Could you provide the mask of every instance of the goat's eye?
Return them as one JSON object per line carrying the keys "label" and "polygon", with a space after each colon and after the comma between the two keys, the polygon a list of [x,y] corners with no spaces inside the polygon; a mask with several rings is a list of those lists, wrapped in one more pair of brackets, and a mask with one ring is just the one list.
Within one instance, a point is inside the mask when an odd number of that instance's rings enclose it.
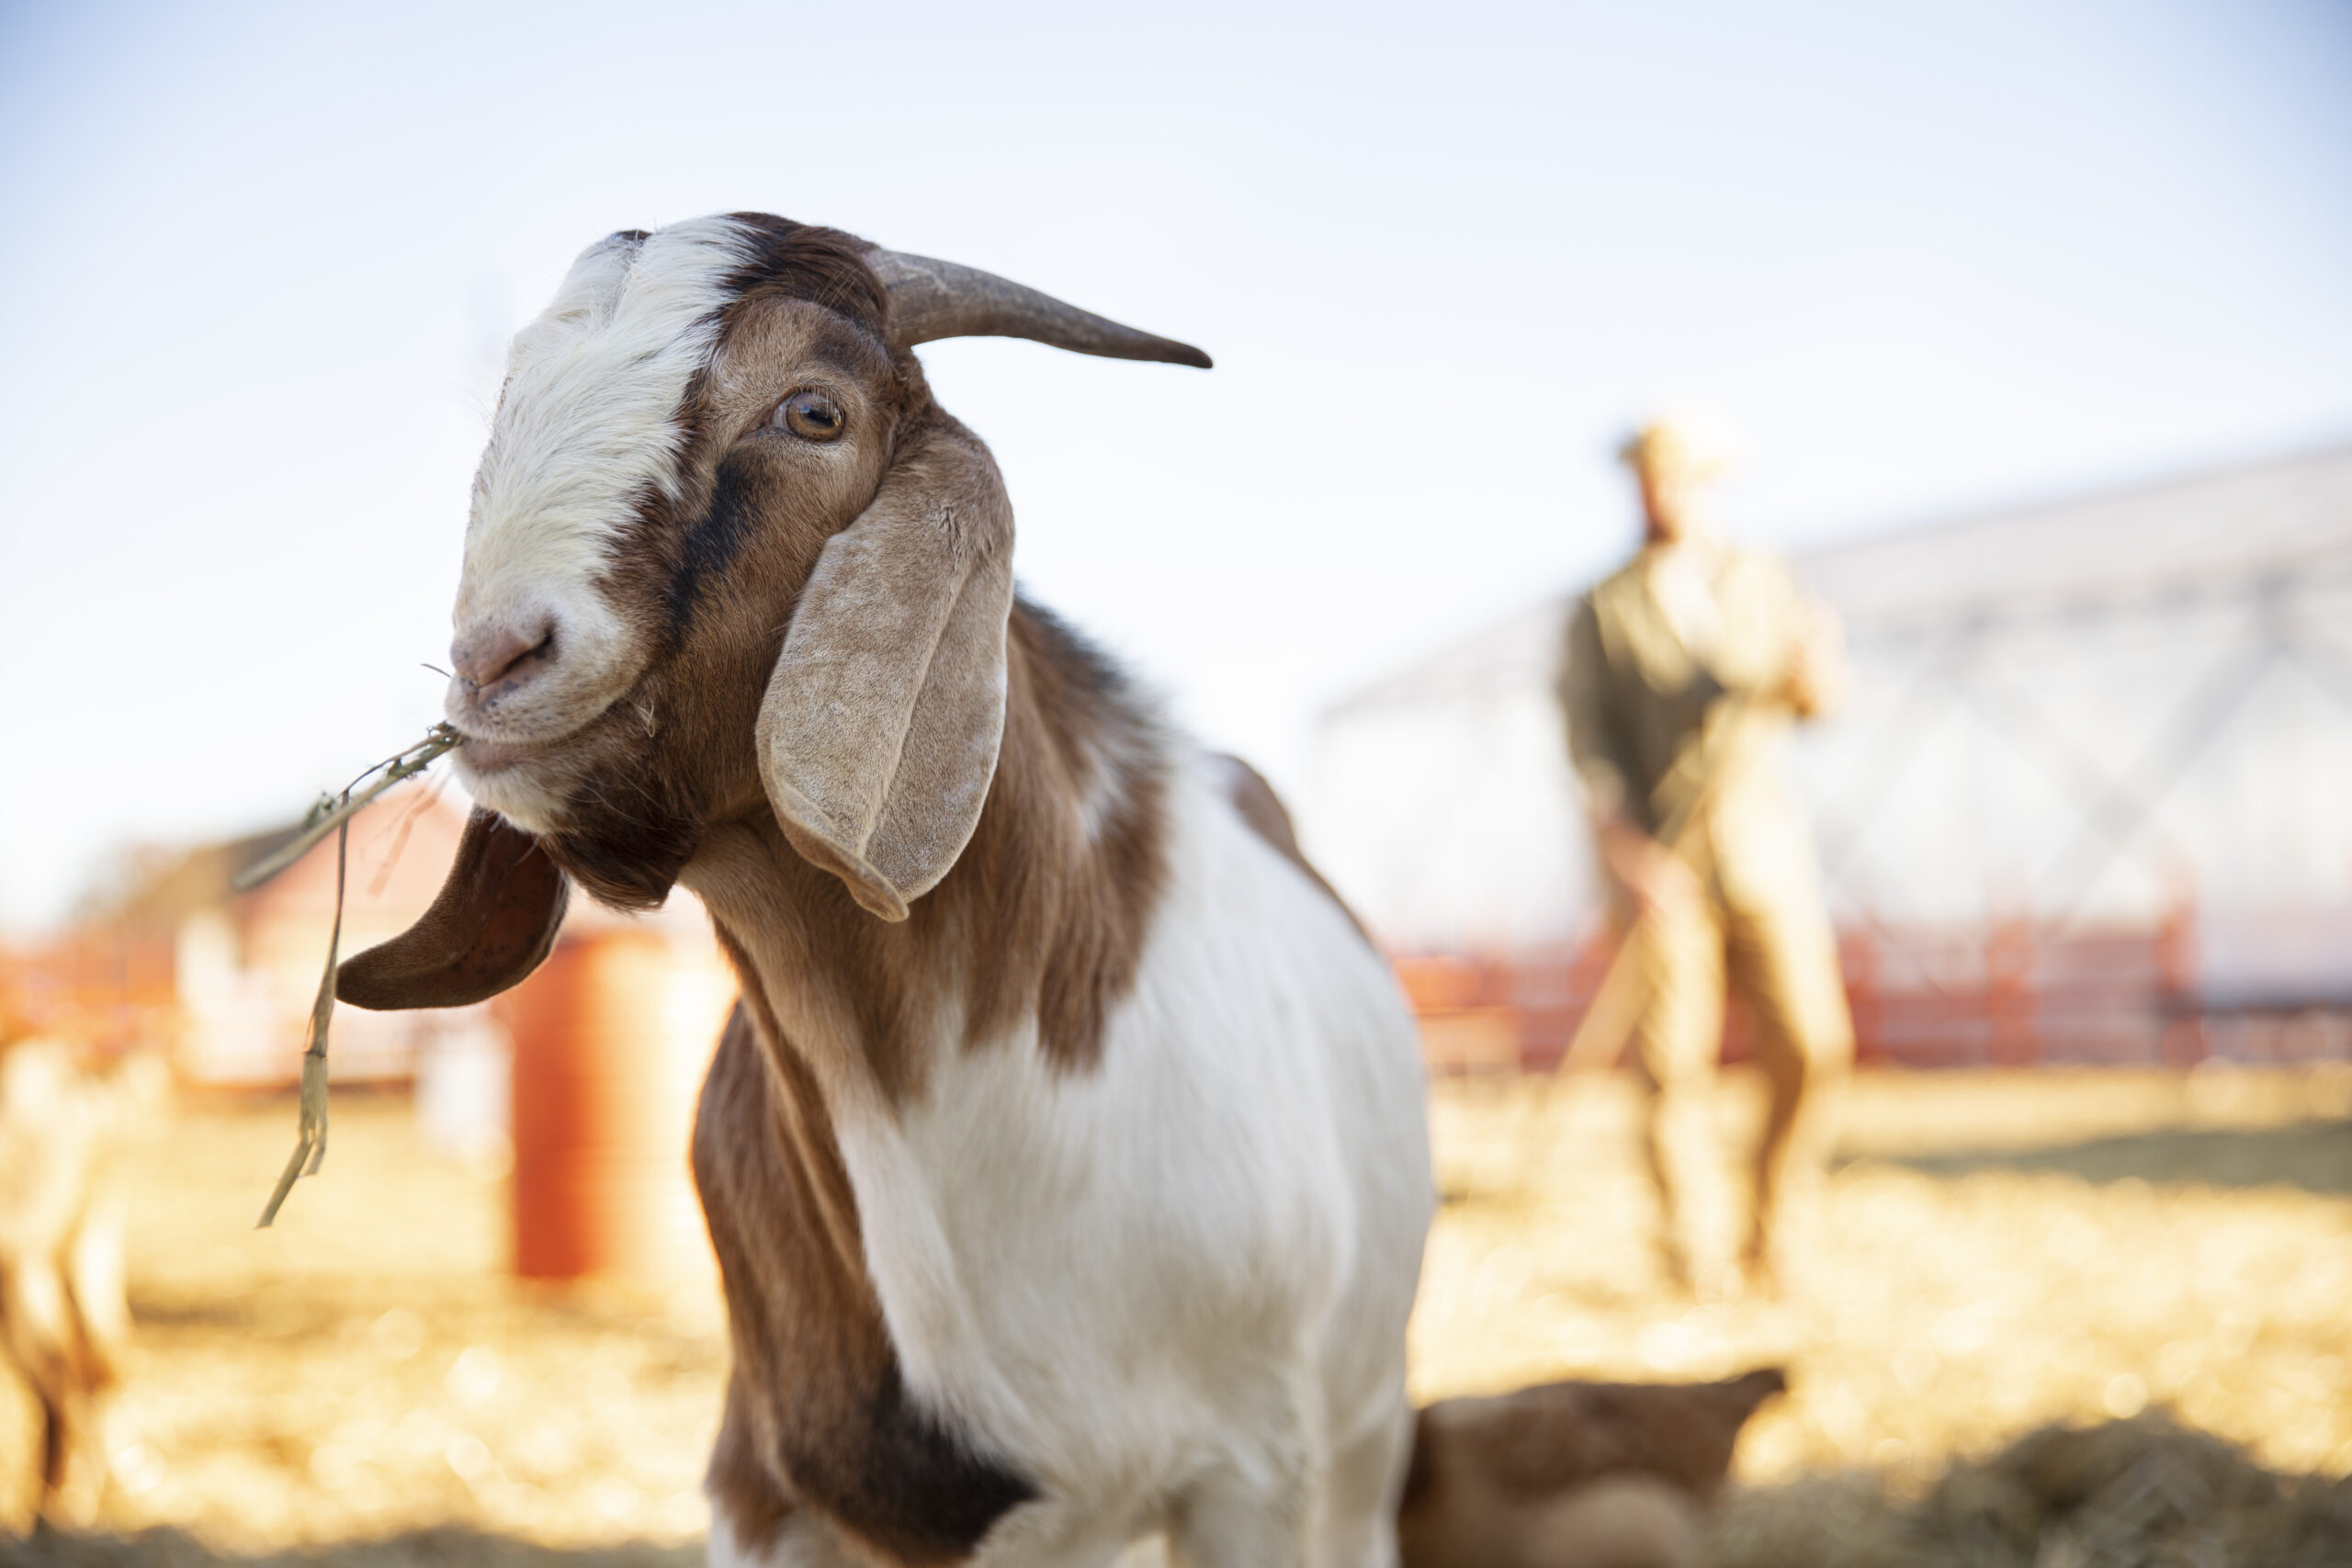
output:
{"label": "goat's eye", "polygon": [[828,443],[839,437],[845,427],[845,415],[836,401],[820,390],[799,390],[778,403],[770,421],[772,428],[785,430],[805,440]]}

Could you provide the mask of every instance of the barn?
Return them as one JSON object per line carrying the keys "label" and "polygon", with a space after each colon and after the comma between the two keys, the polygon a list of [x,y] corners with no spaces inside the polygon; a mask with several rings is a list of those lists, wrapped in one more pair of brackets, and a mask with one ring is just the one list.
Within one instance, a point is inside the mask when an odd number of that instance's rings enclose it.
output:
{"label": "barn", "polygon": [[[1792,738],[1792,765],[1813,815],[1865,1057],[1923,1065],[2340,1058],[2352,1054],[2352,443],[2150,484],[1874,534],[1796,557],[1798,575],[1844,617],[1857,682],[1841,714]],[[1605,922],[1550,688],[1571,595],[1563,593],[1334,704],[1320,720],[1306,827],[1314,852],[1400,961],[1442,1066],[1538,1065],[1563,1043],[1604,959]]]}

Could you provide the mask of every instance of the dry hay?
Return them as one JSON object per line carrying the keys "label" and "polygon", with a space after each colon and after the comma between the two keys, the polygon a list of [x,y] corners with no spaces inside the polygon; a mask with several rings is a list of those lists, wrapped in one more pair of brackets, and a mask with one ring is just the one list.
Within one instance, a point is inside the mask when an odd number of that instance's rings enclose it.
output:
{"label": "dry hay", "polygon": [[226,1551],[183,1529],[153,1528],[130,1535],[50,1535],[35,1540],[0,1541],[0,1564],[43,1568],[699,1568],[705,1559],[700,1543],[663,1546],[639,1541],[600,1547],[553,1548],[475,1529],[454,1528],[425,1529],[384,1538],[341,1541],[308,1548],[243,1554]]}
{"label": "dry hay", "polygon": [[[177,1528],[198,1539],[151,1538],[155,1552],[260,1554],[376,1540],[364,1562],[507,1562],[487,1543],[577,1549],[637,1540],[680,1546],[698,1540],[707,1522],[700,1488],[726,1364],[720,1308],[707,1289],[661,1295],[615,1287],[551,1289],[509,1279],[503,1173],[436,1154],[423,1145],[405,1100],[341,1091],[333,1159],[271,1231],[252,1230],[254,1188],[282,1158],[288,1101],[192,1110],[140,1156],[130,1247],[135,1339],[107,1438],[114,1469],[100,1522],[114,1535]],[[0,1523],[20,1522],[29,1495],[30,1410],[0,1411]]]}
{"label": "dry hay", "polygon": [[[1531,1100],[1524,1086],[1447,1085],[1435,1103],[1441,1182],[1450,1198],[1434,1229],[1412,1337],[1414,1392],[1423,1399],[1562,1379],[1720,1378],[1755,1365],[1788,1365],[1792,1393],[1759,1414],[1745,1437],[1735,1475],[1752,1483],[1862,1467],[1911,1489],[1928,1484],[1953,1455],[1985,1453],[2045,1423],[2121,1418],[2163,1405],[2284,1472],[2342,1474],[2352,1459],[2352,1127],[2341,1073],[1867,1075],[1854,1086],[1842,1157],[1798,1243],[1790,1300],[1690,1302],[1670,1293],[1648,1244],[1654,1205],[1634,1144],[1634,1096],[1622,1082],[1575,1085],[1548,1108],[1535,1138],[1522,1137]],[[1731,1080],[1720,1108],[1728,1147],[1741,1144],[1758,1109],[1755,1084]]]}
{"label": "dry hay", "polygon": [[1988,1460],[1956,1463],[1925,1495],[1907,1505],[1891,1498],[1863,1473],[1818,1478],[1734,1495],[1716,1513],[1708,1557],[1711,1568],[2336,1568],[2352,1562],[2352,1480],[2282,1476],[2254,1462],[2237,1447],[2159,1415],[2084,1427],[2057,1424],[2032,1432]]}
{"label": "dry hay", "polygon": [[[2262,1482],[2258,1472],[2341,1477],[2352,1461],[2352,1134],[2341,1077],[2250,1074],[1866,1077],[1791,1302],[1690,1303],[1666,1293],[1644,1241],[1649,1209],[1623,1085],[1578,1086],[1531,1122],[1523,1088],[1441,1085],[1435,1126],[1445,1205],[1435,1228],[1412,1342],[1418,1398],[1486,1392],[1557,1378],[1714,1378],[1758,1364],[1789,1364],[1793,1388],[1750,1424],[1719,1537],[1724,1562],[2105,1563],[2097,1520],[2126,1517],[2138,1474],[2178,1514],[2211,1505],[2221,1555],[2136,1559],[2229,1563],[2282,1517],[2314,1499],[2341,1514],[2342,1483]],[[272,1232],[251,1231],[254,1185],[282,1159],[287,1103],[193,1109],[138,1156],[130,1280],[139,1335],[108,1441],[115,1472],[97,1535],[44,1542],[28,1560],[78,1563],[645,1564],[694,1562],[707,1517],[698,1481],[717,1417],[726,1348],[718,1302],[700,1287],[665,1294],[532,1287],[508,1279],[503,1176],[427,1150],[401,1100],[339,1099],[334,1158]],[[2096,1504],[2069,1503],[2005,1459],[1954,1464],[1955,1456],[2000,1454],[2033,1427],[2134,1415],[2168,1407],[2211,1438],[2130,1419],[2117,1437],[2034,1439],[2051,1453],[2136,1442],[2163,1459],[2080,1461]],[[0,1522],[14,1518],[31,1433],[27,1408],[0,1393]],[[2020,1558],[1990,1521],[2026,1521],[2045,1540]],[[1750,1085],[1729,1082],[1723,1114],[1735,1130],[1755,1111]]]}

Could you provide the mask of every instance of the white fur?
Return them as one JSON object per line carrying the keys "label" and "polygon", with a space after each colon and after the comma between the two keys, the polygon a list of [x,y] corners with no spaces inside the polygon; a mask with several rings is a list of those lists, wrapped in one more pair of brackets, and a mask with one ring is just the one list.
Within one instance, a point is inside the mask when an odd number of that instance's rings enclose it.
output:
{"label": "white fur", "polygon": [[646,492],[676,498],[682,431],[676,416],[691,378],[707,364],[716,342],[717,312],[729,301],[728,276],[747,260],[747,231],[730,220],[712,217],[673,225],[637,242],[609,237],[581,254],[547,310],[516,336],[510,355],[507,383],[476,479],[456,620],[459,642],[503,628],[524,633],[552,625],[559,655],[542,675],[492,704],[467,703],[453,685],[450,716],[482,739],[539,742],[557,739],[593,720],[625,692],[641,671],[647,652],[594,587],[614,542]]}
{"label": "white fur", "polygon": [[1417,1037],[1393,978],[1337,907],[1238,819],[1206,758],[1189,758],[1170,788],[1170,874],[1132,994],[1109,1022],[1099,1069],[1056,1072],[1028,1032],[971,1050],[941,1039],[923,1099],[893,1111],[877,1102],[834,1107],[864,1224],[867,1263],[911,1392],[1039,1483],[1047,1499],[1010,1515],[982,1545],[983,1562],[1102,1562],[1137,1536],[1170,1525],[1191,1562],[1293,1561],[1309,1539],[1321,1568],[1384,1568],[1395,1559],[1391,1513],[1408,1438],[1403,1339],[1432,1201]]}

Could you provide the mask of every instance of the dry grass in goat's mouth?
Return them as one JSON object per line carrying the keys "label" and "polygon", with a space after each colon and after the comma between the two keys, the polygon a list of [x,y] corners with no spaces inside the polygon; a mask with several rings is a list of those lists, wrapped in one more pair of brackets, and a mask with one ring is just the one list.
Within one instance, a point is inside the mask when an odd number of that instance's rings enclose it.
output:
{"label": "dry grass in goat's mouth", "polygon": [[321,1170],[328,1144],[327,1043],[334,1005],[345,892],[348,828],[351,817],[389,789],[424,771],[433,761],[461,744],[462,737],[447,723],[433,725],[424,739],[363,771],[337,795],[322,794],[289,842],[239,875],[232,884],[239,892],[250,891],[302,857],[332,832],[336,835],[336,886],[334,916],[321,983],[313,1003],[302,1063],[297,1145],[282,1170],[255,1226],[271,1227],[297,1179]]}
{"label": "dry grass in goat's mouth", "polygon": [[386,791],[423,772],[432,761],[460,745],[464,739],[447,723],[437,723],[429,728],[424,739],[365,770],[339,793],[322,793],[308,810],[295,836],[273,853],[239,874],[232,883],[236,892],[249,892],[295,863],[327,836],[343,829],[349,819]]}

